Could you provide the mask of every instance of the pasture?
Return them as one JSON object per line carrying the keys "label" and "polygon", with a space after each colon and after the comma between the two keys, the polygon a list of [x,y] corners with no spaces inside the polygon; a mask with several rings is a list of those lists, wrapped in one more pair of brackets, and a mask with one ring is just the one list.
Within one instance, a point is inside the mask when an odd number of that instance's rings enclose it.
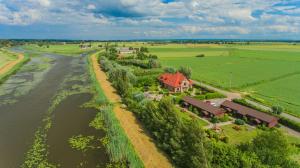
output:
{"label": "pasture", "polygon": [[96,46],[94,44],[92,48],[88,49],[81,49],[79,46],[79,44],[65,44],[67,45],[62,44],[58,45],[45,45],[41,46],[41,47],[35,44],[28,44],[30,45],[25,45],[23,48],[27,50],[38,51],[38,52],[51,53],[59,54],[64,55],[76,55],[81,54],[88,51],[95,49]]}
{"label": "pasture", "polygon": [[[149,45],[147,46],[152,54],[156,54],[160,59],[163,65],[173,67],[187,66],[192,68],[192,78],[196,80],[201,81],[229,90],[237,90],[258,98],[263,99],[267,104],[274,105],[281,104],[289,113],[300,116],[300,94],[300,88],[296,86],[300,85],[300,45],[284,43],[255,43],[250,45],[242,44],[228,44],[224,45],[208,44],[198,44],[194,45],[190,44]],[[205,57],[195,57],[203,53]]]}

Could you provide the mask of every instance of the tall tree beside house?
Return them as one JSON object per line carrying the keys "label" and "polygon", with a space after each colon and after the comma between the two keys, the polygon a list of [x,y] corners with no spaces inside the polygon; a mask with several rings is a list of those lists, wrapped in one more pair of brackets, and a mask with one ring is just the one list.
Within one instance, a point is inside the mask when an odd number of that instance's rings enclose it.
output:
{"label": "tall tree beside house", "polygon": [[144,47],[141,47],[140,50],[140,52],[144,53],[148,53],[148,51],[149,53],[148,48]]}
{"label": "tall tree beside house", "polygon": [[176,73],[176,69],[172,67],[165,67],[164,70],[164,72],[169,73],[173,73],[171,74]]}
{"label": "tall tree beside house", "polygon": [[190,79],[192,74],[192,69],[189,67],[181,67],[177,70],[180,72],[185,75],[188,79]]}

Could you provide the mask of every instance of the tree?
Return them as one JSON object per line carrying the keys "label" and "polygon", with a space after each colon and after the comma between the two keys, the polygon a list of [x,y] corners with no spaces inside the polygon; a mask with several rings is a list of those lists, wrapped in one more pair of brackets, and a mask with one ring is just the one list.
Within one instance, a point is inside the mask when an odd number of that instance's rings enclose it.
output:
{"label": "tree", "polygon": [[280,106],[272,106],[272,113],[279,115],[283,112],[284,109]]}
{"label": "tree", "polygon": [[172,67],[165,67],[164,70],[164,72],[169,73],[176,73],[176,69]]}
{"label": "tree", "polygon": [[154,59],[150,59],[148,63],[149,68],[157,68],[161,67],[161,65],[159,61]]}
{"label": "tree", "polygon": [[196,168],[208,168],[210,167],[211,153],[211,148],[210,144],[206,138],[205,132],[203,130],[197,122],[189,122],[184,128],[184,145],[182,145],[184,149],[185,152],[186,150],[184,161],[185,161],[183,167]]}
{"label": "tree", "polygon": [[187,67],[181,67],[177,70],[183,74],[189,79],[191,78],[192,72],[191,68]]}
{"label": "tree", "polygon": [[144,53],[148,53],[148,51],[149,53],[148,48],[144,47],[141,47],[140,50],[140,52]]}
{"label": "tree", "polygon": [[[272,167],[284,167],[288,168],[288,166],[296,165],[295,164],[295,163],[289,159],[291,153],[290,146],[286,138],[280,130],[276,130],[264,131],[257,136],[252,140],[252,142],[240,145],[240,149],[246,152],[250,152],[256,154],[262,163],[263,163]],[[288,163],[290,164],[285,164]]]}
{"label": "tree", "polygon": [[147,55],[142,52],[138,52],[137,55],[137,59],[143,60],[147,58]]}

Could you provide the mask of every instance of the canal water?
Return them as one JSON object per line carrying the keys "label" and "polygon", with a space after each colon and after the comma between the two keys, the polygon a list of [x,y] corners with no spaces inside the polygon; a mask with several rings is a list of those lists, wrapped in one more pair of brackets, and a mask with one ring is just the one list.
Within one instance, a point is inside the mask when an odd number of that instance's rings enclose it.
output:
{"label": "canal water", "polygon": [[41,126],[42,121],[53,101],[53,97],[62,91],[76,89],[82,89],[82,92],[66,97],[56,108],[52,114],[52,125],[47,134],[47,141],[49,148],[45,152],[49,153],[48,160],[52,163],[61,167],[95,167],[105,165],[108,161],[108,157],[103,146],[83,152],[71,148],[69,141],[71,137],[79,135],[91,136],[100,139],[104,136],[103,132],[95,130],[89,126],[89,122],[93,119],[96,114],[96,110],[82,108],[81,105],[89,101],[92,97],[87,66],[86,55],[82,55],[77,57],[62,56],[53,54],[34,55],[30,62],[24,65],[17,73],[12,76],[0,86],[0,168],[12,168],[19,167],[23,164],[26,153],[32,146],[37,128]]}

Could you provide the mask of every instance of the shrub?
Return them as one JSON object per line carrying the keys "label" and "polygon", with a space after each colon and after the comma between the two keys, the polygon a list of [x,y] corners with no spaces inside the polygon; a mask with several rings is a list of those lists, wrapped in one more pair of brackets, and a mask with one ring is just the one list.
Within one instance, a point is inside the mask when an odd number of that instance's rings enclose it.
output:
{"label": "shrub", "polygon": [[232,127],[234,128],[233,129],[237,130],[235,131],[240,131],[241,129],[241,127],[237,125],[236,125]]}
{"label": "shrub", "polygon": [[169,73],[176,73],[176,69],[172,67],[165,67],[164,70],[164,72]]}
{"label": "shrub", "polygon": [[230,120],[229,116],[227,115],[229,114],[226,114],[221,118],[220,119],[221,122],[226,122]]}
{"label": "shrub", "polygon": [[205,57],[205,54],[200,54],[195,57]]}
{"label": "shrub", "polygon": [[244,125],[245,123],[245,121],[241,119],[236,119],[235,122],[235,124],[240,125]]}
{"label": "shrub", "polygon": [[229,137],[227,136],[225,136],[221,138],[221,142],[222,141],[225,143],[229,143]]}
{"label": "shrub", "polygon": [[296,122],[284,117],[280,117],[279,122],[280,123],[293,129],[297,131],[300,131],[300,123]]}
{"label": "shrub", "polygon": [[198,95],[193,98],[195,98],[201,100],[205,100],[206,96],[204,95]]}
{"label": "shrub", "polygon": [[284,109],[280,106],[272,106],[272,113],[277,114],[275,115],[280,115],[283,111]]}
{"label": "shrub", "polygon": [[226,97],[222,94],[215,92],[213,93],[209,93],[205,94],[205,98],[208,99],[222,98]]}
{"label": "shrub", "polygon": [[218,123],[219,121],[220,120],[216,117],[212,117],[211,120],[212,123]]}

